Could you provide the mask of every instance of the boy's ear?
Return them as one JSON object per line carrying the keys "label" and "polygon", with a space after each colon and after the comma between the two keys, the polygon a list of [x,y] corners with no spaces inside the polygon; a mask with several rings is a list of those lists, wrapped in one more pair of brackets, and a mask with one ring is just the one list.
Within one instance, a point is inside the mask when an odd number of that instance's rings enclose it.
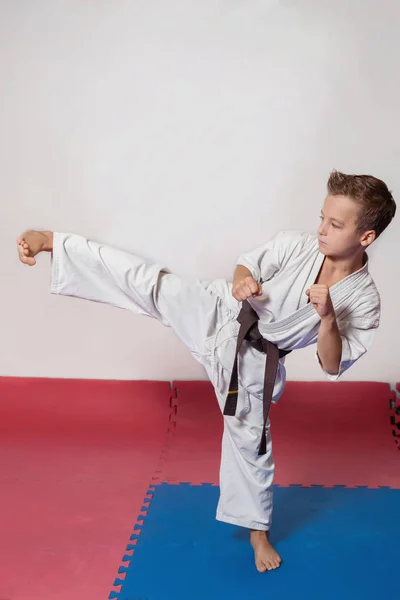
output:
{"label": "boy's ear", "polygon": [[362,246],[367,247],[373,243],[375,241],[376,237],[376,233],[374,230],[370,230],[363,233],[363,234],[360,241]]}

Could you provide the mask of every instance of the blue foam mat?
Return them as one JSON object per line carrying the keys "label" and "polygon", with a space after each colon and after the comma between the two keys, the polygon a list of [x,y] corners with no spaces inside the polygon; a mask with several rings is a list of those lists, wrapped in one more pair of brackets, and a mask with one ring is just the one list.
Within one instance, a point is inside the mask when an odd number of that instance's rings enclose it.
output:
{"label": "blue foam mat", "polygon": [[217,487],[163,484],[156,487],[136,548],[120,593],[109,596],[123,600],[239,600],[256,597],[266,600],[306,599],[311,600],[364,600],[393,597],[397,586],[393,576],[397,567],[399,546],[400,522],[398,515],[400,504],[400,490],[389,489],[301,487],[275,488],[275,512],[271,539],[285,561],[277,571],[261,574],[256,571],[247,530],[217,522],[215,512],[219,491]]}

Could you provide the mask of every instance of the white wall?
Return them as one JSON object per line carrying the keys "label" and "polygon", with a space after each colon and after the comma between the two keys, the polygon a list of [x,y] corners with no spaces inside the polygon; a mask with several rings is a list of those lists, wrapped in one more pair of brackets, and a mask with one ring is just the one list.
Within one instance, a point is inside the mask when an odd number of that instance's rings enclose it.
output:
{"label": "white wall", "polygon": [[[369,173],[384,179],[400,202],[399,43],[400,4],[392,0],[286,0],[126,0],[86,2],[79,0],[0,0],[0,149],[1,247],[0,375],[49,377],[183,379],[204,378],[203,371],[171,331],[152,321],[104,306],[49,295],[49,255],[41,257],[36,269],[27,268],[18,263],[13,240],[25,228],[41,228],[76,232],[160,260],[179,273],[207,278],[232,276],[237,255],[260,244],[281,228],[315,229],[330,169]],[[383,315],[375,346],[345,378],[395,381],[400,379],[399,305],[400,273],[397,251],[400,229],[400,216],[371,251],[371,269],[382,295]],[[321,375],[309,349],[288,357],[289,379],[319,379]]]}

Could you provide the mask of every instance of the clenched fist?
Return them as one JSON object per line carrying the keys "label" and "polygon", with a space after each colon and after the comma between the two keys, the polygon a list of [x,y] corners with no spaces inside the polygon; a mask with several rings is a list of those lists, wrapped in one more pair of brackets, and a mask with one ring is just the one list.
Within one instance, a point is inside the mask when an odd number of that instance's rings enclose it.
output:
{"label": "clenched fist", "polygon": [[314,307],[321,318],[322,319],[329,317],[335,317],[334,309],[330,295],[329,289],[330,288],[326,285],[313,284],[306,292],[309,297],[311,303]]}
{"label": "clenched fist", "polygon": [[251,297],[261,296],[262,292],[262,286],[251,276],[247,276],[247,277],[236,280],[233,282],[232,293],[233,297],[238,301],[243,301]]}

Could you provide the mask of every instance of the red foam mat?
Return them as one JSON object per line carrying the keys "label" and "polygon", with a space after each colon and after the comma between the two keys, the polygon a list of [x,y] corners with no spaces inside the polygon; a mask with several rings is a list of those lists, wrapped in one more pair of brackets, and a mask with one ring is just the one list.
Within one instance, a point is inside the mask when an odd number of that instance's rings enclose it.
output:
{"label": "red foam mat", "polygon": [[185,482],[196,484],[207,482],[218,483],[219,461],[222,431],[222,419],[211,384],[206,381],[182,381],[173,383],[173,387],[177,389],[177,416],[174,434],[168,453],[168,458],[164,465],[161,475],[162,479],[168,483]]}
{"label": "red foam mat", "polygon": [[0,548],[0,598],[16,600],[96,600],[108,598],[131,531],[160,460],[170,424],[170,385],[166,382],[83,381],[0,378],[0,529],[2,541]]}
{"label": "red foam mat", "polygon": [[[273,446],[277,468],[275,483],[284,486],[293,484],[330,486],[339,485],[352,486],[361,485],[370,487],[385,486],[400,488],[400,457],[391,432],[390,405],[393,395],[387,384],[364,382],[289,382],[282,397],[277,405],[272,407],[271,415]],[[217,484],[222,424],[212,386],[207,382],[175,382],[178,399],[177,427],[162,476],[165,481],[186,481],[196,484],[205,482]]]}
{"label": "red foam mat", "polygon": [[386,486],[400,489],[400,457],[393,439],[390,418],[390,406],[393,394],[387,384],[371,382],[289,382],[283,396],[271,413],[272,432],[274,453],[277,465],[276,483],[283,485],[298,483],[305,485],[315,484],[329,486],[339,485],[354,486],[358,485],[371,487]]}

